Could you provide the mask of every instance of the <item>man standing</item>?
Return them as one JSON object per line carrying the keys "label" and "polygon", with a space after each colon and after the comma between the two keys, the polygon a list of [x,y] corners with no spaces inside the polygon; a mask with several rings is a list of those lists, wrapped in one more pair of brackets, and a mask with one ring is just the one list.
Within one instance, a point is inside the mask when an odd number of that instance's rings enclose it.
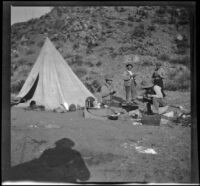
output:
{"label": "man standing", "polygon": [[163,90],[164,86],[163,80],[165,77],[165,72],[163,68],[162,69],[162,65],[159,61],[157,64],[156,62],[156,66],[154,72],[152,76],[153,81],[157,80],[155,81],[159,82],[159,84]]}
{"label": "man standing", "polygon": [[136,87],[136,83],[135,79],[136,75],[131,71],[133,67],[133,65],[129,62],[127,63],[126,64],[126,71],[124,71],[123,76],[124,84],[126,95],[126,101],[129,102],[133,102],[136,98],[137,94]]}
{"label": "man standing", "polygon": [[116,90],[115,92],[113,88],[112,81],[113,81],[111,76],[110,75],[106,75],[108,76],[105,76],[105,83],[101,88],[101,94],[102,102],[104,105],[108,105],[110,106],[112,100],[112,96],[116,93]]}

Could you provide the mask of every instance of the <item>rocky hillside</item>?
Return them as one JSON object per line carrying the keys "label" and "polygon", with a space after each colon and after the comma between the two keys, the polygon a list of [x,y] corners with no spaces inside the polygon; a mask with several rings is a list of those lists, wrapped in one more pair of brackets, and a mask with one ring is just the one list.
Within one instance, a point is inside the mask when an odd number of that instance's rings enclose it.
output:
{"label": "rocky hillside", "polygon": [[134,71],[138,74],[137,79],[138,85],[144,78],[149,78],[154,68],[154,64],[158,61],[162,62],[166,70],[168,77],[165,81],[166,89],[171,90],[188,89],[190,86],[190,72],[189,68],[190,64],[190,41],[189,12],[186,8],[145,6],[139,7],[121,7],[117,6],[109,7],[99,7],[54,7],[51,12],[37,19],[32,19],[27,22],[12,24],[11,33],[11,93],[18,93],[32,67],[44,42],[45,36],[48,36],[74,71],[92,92],[102,83],[104,74],[112,74],[114,78],[114,85],[120,94],[123,90],[121,75],[124,69],[124,60],[127,55],[137,55],[140,61],[134,65]]}

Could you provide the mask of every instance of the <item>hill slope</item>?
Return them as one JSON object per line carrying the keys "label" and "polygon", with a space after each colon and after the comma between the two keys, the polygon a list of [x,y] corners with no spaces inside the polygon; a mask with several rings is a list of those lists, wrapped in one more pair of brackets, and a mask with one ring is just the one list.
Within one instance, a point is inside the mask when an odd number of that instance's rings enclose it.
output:
{"label": "hill slope", "polygon": [[[166,68],[168,76],[165,83],[166,89],[171,90],[184,89],[188,89],[190,85],[190,72],[189,68],[190,64],[190,39],[189,14],[188,10],[184,8],[143,6],[144,7],[104,7],[54,7],[51,12],[37,19],[33,19],[27,22],[14,24],[11,29],[11,90],[13,94],[19,91],[32,67],[38,55],[46,36],[48,36],[74,71],[79,77],[88,87],[92,91],[102,83],[104,74],[113,74],[114,78],[114,85],[117,89],[120,95],[123,90],[122,81],[120,75],[124,69],[123,61],[126,55],[138,55],[141,61],[134,65],[134,71],[138,73],[137,80],[138,84],[144,79],[150,77],[154,67],[153,65],[158,61],[162,62]],[[178,34],[182,39],[177,39]]]}

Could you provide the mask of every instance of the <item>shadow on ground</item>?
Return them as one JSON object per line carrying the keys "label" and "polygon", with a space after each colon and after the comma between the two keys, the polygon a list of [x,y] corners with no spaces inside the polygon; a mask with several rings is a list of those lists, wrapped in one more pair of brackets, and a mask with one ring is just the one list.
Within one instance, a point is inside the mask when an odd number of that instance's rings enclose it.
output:
{"label": "shadow on ground", "polygon": [[87,181],[90,177],[90,173],[80,153],[72,148],[75,144],[73,141],[67,138],[63,138],[55,142],[56,147],[45,150],[41,156],[37,159],[11,167],[8,178],[11,181],[32,181],[53,182],[70,182]]}

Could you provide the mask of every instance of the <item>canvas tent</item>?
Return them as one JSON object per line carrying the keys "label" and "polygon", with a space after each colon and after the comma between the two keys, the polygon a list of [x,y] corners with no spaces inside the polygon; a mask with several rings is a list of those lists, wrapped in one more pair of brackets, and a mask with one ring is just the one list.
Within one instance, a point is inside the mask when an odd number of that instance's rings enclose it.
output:
{"label": "canvas tent", "polygon": [[66,110],[70,104],[73,104],[83,106],[85,105],[85,99],[90,96],[95,98],[93,94],[89,91],[75,74],[67,63],[56,49],[50,40],[46,38],[45,42],[35,63],[24,84],[17,97],[26,98],[24,99],[29,100],[25,103],[21,103],[17,106],[24,107],[29,105],[30,101],[35,100],[36,104],[45,106],[45,109],[50,110],[65,106]]}

